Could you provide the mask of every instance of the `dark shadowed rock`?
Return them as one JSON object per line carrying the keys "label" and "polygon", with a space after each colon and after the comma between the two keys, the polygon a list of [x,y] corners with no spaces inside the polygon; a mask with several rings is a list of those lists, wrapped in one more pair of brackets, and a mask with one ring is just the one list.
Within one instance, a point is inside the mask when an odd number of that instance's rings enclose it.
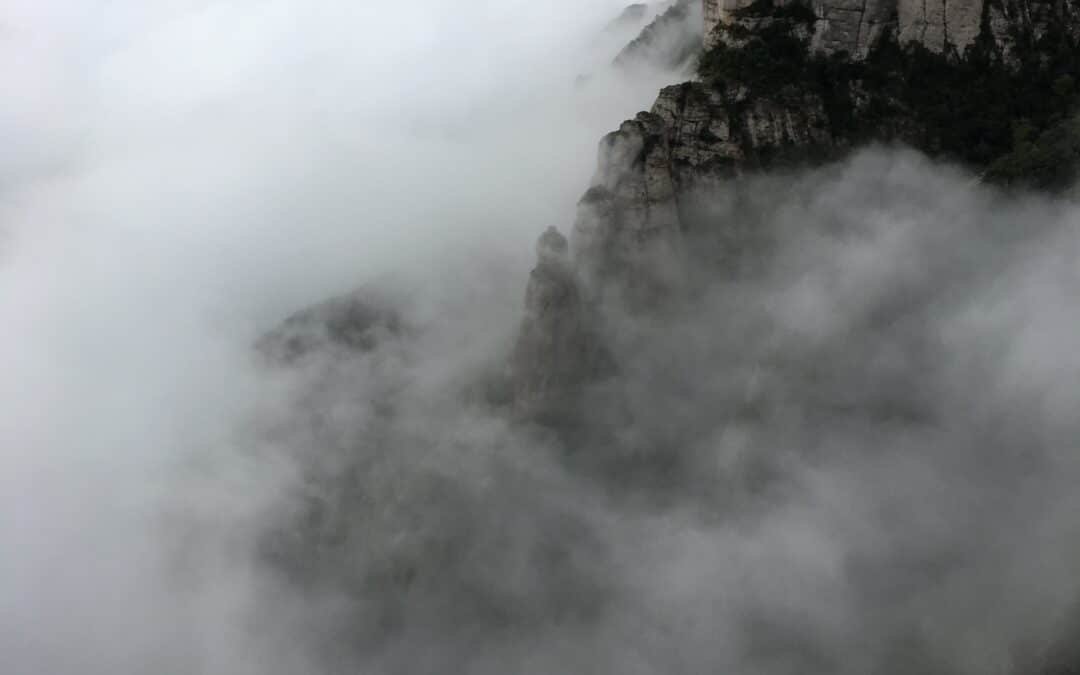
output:
{"label": "dark shadowed rock", "polygon": [[567,239],[554,228],[549,228],[537,242],[537,264],[531,273],[526,292],[524,317],[512,358],[512,371],[515,408],[521,416],[536,419],[553,419],[574,415],[581,386],[596,375],[599,353],[599,346],[583,299],[583,295],[570,263]]}
{"label": "dark shadowed rock", "polygon": [[1074,0],[855,0],[704,0],[705,34],[706,49],[731,40],[733,26],[747,26],[747,15],[778,7],[801,8],[809,12],[813,19],[808,36],[812,50],[831,54],[845,54],[857,60],[867,59],[882,40],[894,38],[903,46],[918,45],[933,53],[962,57],[968,49],[977,45],[980,39],[1007,63],[1018,64],[1026,44],[1039,40],[1064,24],[1074,40],[1080,32],[1080,5]]}
{"label": "dark shadowed rock", "polygon": [[[945,3],[881,0],[860,3],[770,0],[705,0],[676,3],[619,56],[619,61],[657,61],[656,51],[676,35],[701,34],[676,27],[687,21],[701,21],[706,38],[696,80],[662,89],[652,109],[627,121],[600,142],[597,171],[580,203],[572,230],[569,261],[563,261],[561,236],[549,230],[540,243],[558,254],[544,254],[531,275],[519,350],[514,358],[515,397],[522,412],[571,406],[581,387],[589,382],[589,360],[601,339],[593,309],[615,299],[634,314],[662,309],[684,286],[689,242],[709,239],[726,243],[731,225],[702,212],[697,197],[703,191],[759,173],[816,166],[838,160],[867,143],[905,145],[983,173],[989,179],[1022,186],[1061,188],[1071,183],[1080,164],[1073,123],[1066,122],[1080,102],[1073,73],[1080,67],[1080,19],[1075,0],[976,0]],[[728,265],[733,245],[722,243],[713,259]],[[766,238],[739,230],[741,241]]]}
{"label": "dark shadowed rock", "polygon": [[[601,141],[597,173],[581,202],[571,238],[575,271],[590,294],[614,283],[630,294],[678,285],[682,236],[696,225],[687,219],[694,193],[751,173],[818,165],[839,159],[866,143],[897,143],[971,167],[998,181],[1058,190],[1072,183],[1080,158],[1073,141],[1075,124],[1059,122],[1077,106],[1077,87],[1072,73],[1080,63],[1080,16],[1071,2],[989,3],[985,21],[972,24],[967,14],[983,15],[983,4],[949,3],[941,15],[949,21],[910,18],[909,12],[936,12],[930,5],[908,7],[905,0],[880,0],[846,10],[838,5],[776,1],[706,0],[704,20],[709,38],[699,64],[699,80],[663,88],[650,112],[639,114]],[[1010,16],[1005,27],[994,24],[995,11]]]}
{"label": "dark shadowed rock", "polygon": [[329,350],[352,352],[372,351],[382,340],[401,334],[405,329],[399,310],[388,294],[377,291],[365,290],[329,300],[291,315],[256,343],[258,351],[275,363],[288,364],[313,353]]}
{"label": "dark shadowed rock", "polygon": [[1080,116],[1074,116],[1054,126],[1033,138],[1018,138],[1013,151],[993,163],[984,177],[991,181],[1015,187],[1046,190],[1065,190],[1075,186],[1080,170]]}

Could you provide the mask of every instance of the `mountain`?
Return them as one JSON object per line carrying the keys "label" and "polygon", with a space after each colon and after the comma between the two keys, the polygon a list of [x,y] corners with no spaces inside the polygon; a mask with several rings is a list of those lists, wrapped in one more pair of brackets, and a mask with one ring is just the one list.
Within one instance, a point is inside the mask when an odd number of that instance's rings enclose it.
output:
{"label": "mountain", "polygon": [[[650,111],[641,113],[602,140],[594,181],[581,200],[570,238],[578,290],[565,280],[563,294],[582,297],[611,282],[636,302],[677,284],[685,240],[716,224],[695,208],[695,195],[750,173],[823,165],[871,143],[900,144],[967,166],[989,180],[1019,187],[1062,189],[1072,185],[1080,159],[1076,74],[1080,72],[1080,5],[1065,1],[925,3],[904,0],[845,4],[757,1],[750,3],[704,1],[705,41],[695,80],[663,89]],[[581,339],[562,332],[576,332],[582,318],[566,319],[561,305],[530,302],[522,343],[537,342],[536,333],[546,333],[546,345]],[[544,397],[547,377],[535,349],[522,346],[518,351],[516,390],[530,392],[528,407]],[[545,280],[534,273],[528,296],[544,295]],[[550,386],[550,402],[566,399],[562,384]],[[566,357],[572,361],[604,350],[598,345]],[[565,364],[548,361],[551,372],[562,372]]]}
{"label": "mountain", "polygon": [[[774,7],[805,8],[813,24],[808,34],[811,50],[829,54],[845,53],[854,60],[864,60],[884,40],[893,39],[902,46],[919,45],[933,53],[963,57],[968,49],[977,46],[988,47],[1008,63],[1016,64],[1026,58],[1031,44],[1056,30],[1063,30],[1075,38],[1077,5],[1073,2],[992,1],[980,0],[915,2],[910,0],[871,0],[867,2],[802,2],[777,2]],[[739,24],[747,25],[747,17],[767,15],[774,2],[705,0],[706,50],[725,41],[727,29]]]}
{"label": "mountain", "polygon": [[[1007,320],[1028,299],[1029,239],[1054,235],[1056,211],[1008,195],[1066,190],[1075,182],[1080,152],[1076,73],[1080,71],[1080,8],[1074,0],[735,2],[681,0],[659,15],[618,57],[617,66],[696,64],[693,79],[662,89],[653,105],[600,140],[596,170],[567,235],[552,226],[539,236],[514,343],[468,382],[430,384],[421,352],[448,347],[424,339],[391,298],[361,293],[300,312],[260,343],[264,354],[288,367],[316,349],[370,356],[388,344],[389,357],[347,369],[337,362],[303,406],[330,458],[311,459],[313,484],[280,531],[267,536],[266,555],[292,582],[333,595],[343,615],[326,641],[372,651],[404,672],[515,672],[498,659],[525,643],[536,672],[555,672],[566,643],[572,672],[1077,673],[1069,600],[1080,592],[1073,572],[1041,583],[1055,565],[1026,567],[1032,552],[1066,546],[1032,524],[1032,518],[1066,509],[1072,484],[1053,470],[1053,445],[1076,430],[1038,395],[1014,394],[1008,356],[1031,335]],[[355,386],[373,390],[361,429],[339,435],[314,403],[324,391]],[[401,634],[419,638],[431,655],[383,651]],[[497,481],[475,467],[490,458],[464,450],[478,436],[498,468]],[[625,635],[647,635],[640,664]],[[686,536],[664,529],[681,517],[695,523]],[[995,643],[1011,630],[1036,644]],[[553,447],[557,471],[533,461]],[[552,650],[531,650],[538,634]]]}
{"label": "mountain", "polygon": [[623,48],[613,61],[617,67],[630,70],[641,67],[669,70],[683,69],[695,58],[701,47],[704,31],[703,6],[696,0],[676,0],[641,31],[639,35]]}

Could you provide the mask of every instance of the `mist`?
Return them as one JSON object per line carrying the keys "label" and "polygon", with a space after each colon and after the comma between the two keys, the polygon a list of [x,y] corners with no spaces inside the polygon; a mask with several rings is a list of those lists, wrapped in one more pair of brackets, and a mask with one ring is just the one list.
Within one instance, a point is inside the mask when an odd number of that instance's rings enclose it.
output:
{"label": "mist", "polygon": [[[0,18],[0,93],[0,463],[0,647],[7,673],[546,673],[1031,672],[1070,630],[1080,564],[1075,334],[1080,212],[1071,201],[996,192],[962,171],[897,148],[873,148],[826,169],[743,179],[705,190],[684,259],[688,288],[656,317],[613,303],[599,309],[618,371],[589,390],[574,434],[521,423],[497,393],[519,323],[535,237],[550,225],[567,228],[596,164],[596,141],[683,73],[645,70],[627,78],[609,65],[642,25],[611,26],[623,3],[366,3],[273,1],[15,2]],[[289,313],[355,289],[391,298],[403,322],[366,351],[320,348],[291,364],[267,363],[254,346]]]}

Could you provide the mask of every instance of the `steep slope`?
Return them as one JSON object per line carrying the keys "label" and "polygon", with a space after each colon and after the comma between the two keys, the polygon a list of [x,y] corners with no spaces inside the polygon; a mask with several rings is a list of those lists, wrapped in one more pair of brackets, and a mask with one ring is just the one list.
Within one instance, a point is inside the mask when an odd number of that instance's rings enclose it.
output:
{"label": "steep slope", "polygon": [[[1024,236],[1059,235],[1061,213],[1006,200],[971,177],[1018,187],[1061,189],[1073,184],[1079,152],[1074,74],[1080,61],[1073,4],[1014,3],[777,5],[760,1],[746,6],[704,2],[708,40],[696,80],[663,89],[653,106],[601,139],[596,170],[568,237],[551,228],[541,234],[508,367],[489,382],[431,386],[424,376],[440,343],[394,344],[407,324],[392,307],[355,298],[296,316],[266,344],[289,359],[317,344],[358,354],[353,370],[334,365],[330,389],[373,388],[360,422],[316,414],[316,447],[332,448],[286,526],[268,536],[267,556],[296,583],[331,595],[345,607],[326,640],[359,653],[391,654],[396,671],[514,672],[1039,673],[1077,673],[1074,640],[1056,640],[1078,586],[1072,573],[1046,581],[1029,554],[1041,547],[1063,561],[1067,535],[1073,463],[1054,454],[1077,433],[1071,409],[1072,372],[1055,364],[1031,387],[1047,389],[1046,398],[1001,385],[1046,342],[1027,333],[1026,283],[1041,289],[1068,273],[1069,262],[1032,256]],[[628,636],[645,635],[642,662],[621,662]],[[507,657],[507,643],[537,658],[529,671]],[[692,532],[672,535],[669,520],[688,513]],[[559,662],[568,643],[582,648],[582,661]],[[920,151],[857,152],[876,143]],[[1014,655],[1013,639],[1034,641],[1030,654]],[[810,591],[772,593],[779,579]],[[1071,296],[1045,313],[1070,316]],[[429,654],[419,655],[402,636],[418,637]],[[928,156],[963,166],[956,171],[933,164]]]}
{"label": "steep slope", "polygon": [[702,42],[704,22],[701,3],[697,0],[677,0],[644,28],[638,36],[623,48],[613,61],[616,66],[625,69],[647,68],[672,70],[684,67],[696,56]]}
{"label": "steep slope", "polygon": [[[1075,149],[1076,73],[1080,72],[1080,15],[1074,2],[951,3],[917,8],[907,1],[861,4],[856,16],[842,6],[761,0],[747,4],[705,0],[706,50],[700,58],[699,79],[662,90],[651,110],[628,121],[601,142],[597,173],[581,201],[571,235],[575,277],[586,300],[614,292],[632,305],[646,305],[679,284],[686,238],[706,229],[731,227],[701,211],[695,195],[749,173],[816,165],[839,158],[868,143],[899,143],[966,166],[993,181],[1058,190],[1070,185],[1080,159]],[[541,396],[536,386],[529,386],[531,399]]]}
{"label": "steep slope", "polygon": [[[578,346],[575,353],[610,351],[615,359],[604,375],[614,381],[640,368],[625,344],[626,325],[670,321],[670,309],[703,292],[691,275],[705,267],[713,277],[738,276],[774,243],[775,233],[739,229],[739,220],[698,198],[705,192],[740,195],[739,183],[758,173],[822,165],[869,143],[900,144],[963,165],[988,181],[1013,187],[1060,190],[1073,186],[1080,166],[1076,73],[1080,72],[1080,7],[1074,1],[945,1],[795,2],[704,0],[705,44],[697,80],[663,89],[650,111],[641,113],[601,141],[596,175],[580,203],[571,234],[572,269],[560,275],[560,295],[575,298],[572,315],[560,304],[530,302],[521,342],[527,343],[538,324],[548,327],[547,343],[558,344],[570,336],[559,336],[560,325],[593,324],[592,347]],[[552,388],[534,359],[526,367],[519,354],[515,367],[517,390],[529,392],[523,408],[552,408],[590,392],[596,410],[596,391],[620,389],[577,367],[577,389],[568,398],[563,378]],[[1080,671],[1071,629],[1051,652],[1034,657],[1026,672],[1071,673]],[[920,394],[905,402],[883,400],[880,414],[899,415],[917,428],[936,413],[920,404]],[[542,257],[527,290],[529,299],[545,292]],[[882,309],[876,319],[896,332],[904,314]],[[652,480],[672,467],[645,462]],[[740,403],[729,403],[726,412],[738,419]],[[566,366],[555,358],[547,363],[554,373]],[[847,403],[854,411],[867,403]],[[785,374],[786,387],[798,387]],[[941,668],[925,662],[916,668]]]}
{"label": "steep slope", "polygon": [[[917,44],[934,53],[962,56],[982,38],[1005,62],[1014,63],[1021,59],[1031,42],[1065,25],[1074,39],[1079,29],[1077,23],[1079,9],[1075,2],[1044,2],[1040,0],[934,0],[927,2],[912,0],[827,1],[815,0],[803,4],[797,1],[776,1],[775,6],[805,6],[814,17],[814,25],[810,35],[813,48],[830,54],[843,52],[855,59],[865,59],[881,41],[891,35],[902,45]],[[742,22],[748,10],[774,5],[771,0],[704,0],[706,48],[711,48],[725,41],[727,29]]]}

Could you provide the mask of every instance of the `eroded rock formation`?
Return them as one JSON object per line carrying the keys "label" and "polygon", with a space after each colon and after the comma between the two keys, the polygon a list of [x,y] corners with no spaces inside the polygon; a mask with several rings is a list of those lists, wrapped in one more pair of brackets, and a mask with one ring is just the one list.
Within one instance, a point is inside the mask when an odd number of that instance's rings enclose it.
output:
{"label": "eroded rock formation", "polygon": [[592,334],[591,317],[585,306],[582,292],[570,262],[568,240],[554,228],[549,228],[537,241],[537,263],[531,273],[526,292],[524,316],[512,360],[514,405],[520,416],[541,420],[561,419],[573,414],[581,387],[593,374],[599,343]]}
{"label": "eroded rock formation", "polygon": [[286,319],[276,328],[261,339],[256,346],[257,350],[272,362],[283,364],[292,363],[310,354],[328,351],[363,352],[372,350],[383,340],[398,337],[409,330],[398,308],[402,301],[384,290],[369,288],[327,301],[297,312]]}
{"label": "eroded rock formation", "polygon": [[614,301],[633,313],[659,306],[683,281],[687,233],[696,228],[725,226],[693,217],[695,191],[754,172],[813,165],[833,160],[866,143],[900,143],[960,163],[1003,182],[1018,183],[1035,175],[1038,187],[1061,187],[1080,161],[1072,150],[1074,124],[1061,123],[1076,110],[1077,87],[1073,75],[1080,67],[1079,0],[838,0],[803,2],[779,0],[703,0],[704,42],[697,80],[663,89],[650,111],[641,113],[601,140],[596,174],[579,204],[568,256],[562,239],[551,230],[541,240],[541,258],[530,279],[525,320],[514,359],[515,387],[519,410],[550,410],[574,400],[580,386],[590,381],[593,355],[604,351],[603,332],[592,308]]}
{"label": "eroded rock formation", "polygon": [[[1006,59],[1014,59],[1018,41],[1023,43],[1024,35],[1039,37],[1050,31],[1053,24],[1064,21],[1076,28],[1078,5],[1074,0],[1050,3],[1036,0],[817,0],[801,3],[797,0],[775,0],[775,6],[798,4],[809,9],[816,19],[812,33],[813,48],[828,53],[847,52],[852,58],[864,59],[885,34],[891,34],[903,45],[916,43],[935,53],[952,52],[961,56],[984,32]],[[723,27],[738,23],[742,10],[765,4],[774,5],[770,0],[704,0],[706,48],[711,48],[724,39]]]}

